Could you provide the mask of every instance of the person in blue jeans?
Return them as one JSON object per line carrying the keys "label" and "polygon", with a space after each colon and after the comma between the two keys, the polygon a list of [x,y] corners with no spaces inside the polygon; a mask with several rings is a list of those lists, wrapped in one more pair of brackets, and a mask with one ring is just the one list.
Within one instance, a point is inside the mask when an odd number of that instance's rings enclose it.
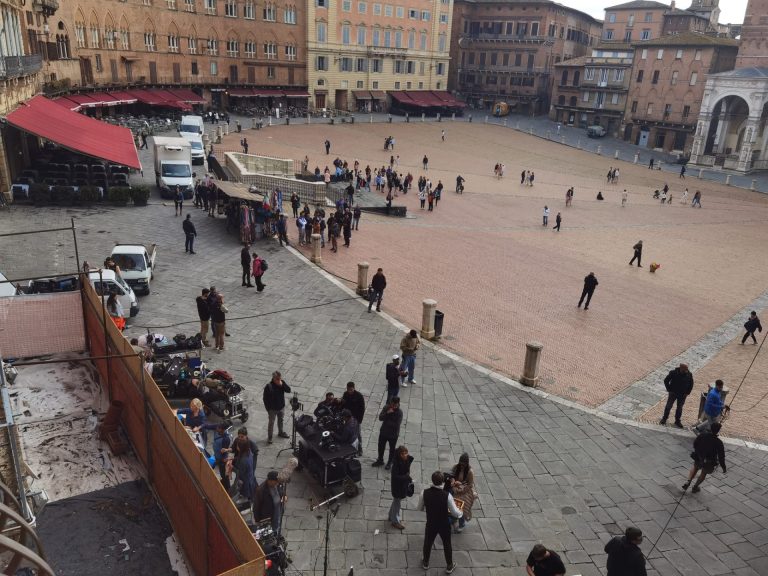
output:
{"label": "person in blue jeans", "polygon": [[420,341],[416,330],[413,329],[401,340],[400,347],[402,353],[403,367],[403,372],[408,372],[403,377],[402,386],[406,387],[410,384],[416,384],[414,377],[416,353],[420,346]]}
{"label": "person in blue jeans", "polygon": [[706,398],[703,414],[698,424],[694,427],[694,431],[698,434],[709,430],[712,424],[719,423],[723,412],[727,412],[730,408],[724,404],[722,397],[724,382],[718,378],[715,383],[715,387],[710,390]]}

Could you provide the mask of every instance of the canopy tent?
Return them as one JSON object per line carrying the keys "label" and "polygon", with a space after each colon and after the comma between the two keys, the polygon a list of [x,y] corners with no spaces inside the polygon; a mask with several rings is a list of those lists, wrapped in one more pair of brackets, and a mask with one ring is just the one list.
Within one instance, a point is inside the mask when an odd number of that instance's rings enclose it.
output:
{"label": "canopy tent", "polygon": [[228,90],[229,97],[253,97],[254,95],[253,89],[249,88],[232,88]]}
{"label": "canopy tent", "polygon": [[372,98],[371,94],[369,91],[363,90],[354,90],[353,95],[356,100],[371,100]]}
{"label": "canopy tent", "polygon": [[166,90],[175,97],[178,101],[183,102],[190,104],[205,104],[205,99],[201,96],[189,89],[179,88],[174,88]]}
{"label": "canopy tent", "polygon": [[149,105],[165,105],[166,100],[158,94],[152,92],[148,90],[142,90],[139,89],[135,90],[130,90],[126,93],[135,98],[138,102]]}
{"label": "canopy tent", "polygon": [[21,130],[53,142],[65,148],[93,157],[137,169],[141,167],[133,136],[130,129],[111,125],[74,112],[59,104],[39,94],[23,104],[6,116],[7,123]]}

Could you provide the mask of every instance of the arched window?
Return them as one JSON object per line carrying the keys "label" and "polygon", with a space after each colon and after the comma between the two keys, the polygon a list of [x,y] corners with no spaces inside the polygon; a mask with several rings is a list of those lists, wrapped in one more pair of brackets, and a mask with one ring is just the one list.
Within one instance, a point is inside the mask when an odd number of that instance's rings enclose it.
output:
{"label": "arched window", "polygon": [[82,12],[78,11],[75,18],[75,26],[76,40],[78,48],[86,48],[86,29],[84,16]]}
{"label": "arched window", "polygon": [[218,39],[216,33],[212,30],[209,34],[206,44],[206,51],[207,55],[214,56],[218,56]]}
{"label": "arched window", "polygon": [[124,16],[121,20],[120,29],[120,46],[122,50],[131,50],[131,43],[130,28]]}
{"label": "arched window", "polygon": [[151,21],[147,20],[145,23],[144,34],[144,44],[146,52],[157,52],[157,43],[156,32],[154,26]]}
{"label": "arched window", "polygon": [[239,55],[240,44],[239,39],[234,32],[230,31],[227,39],[226,44],[227,56],[232,57],[238,57]]}
{"label": "arched window", "polygon": [[189,32],[188,39],[188,53],[193,55],[198,53],[198,36],[195,28],[196,27],[192,26]]}
{"label": "arched window", "polygon": [[179,33],[178,29],[176,25],[172,23],[169,29],[167,40],[168,42],[168,53],[180,53],[179,38]]}
{"label": "arched window", "polygon": [[89,24],[90,40],[89,44],[91,48],[100,48],[100,39],[101,35],[100,30],[98,23],[98,19],[95,12],[92,12]]}
{"label": "arched window", "polygon": [[116,46],[117,33],[116,32],[114,23],[112,19],[112,16],[108,13],[105,19],[104,40],[103,47],[110,50],[114,50]]}
{"label": "arched window", "polygon": [[574,71],[573,82],[573,86],[579,86],[580,78],[580,72],[581,71],[578,70]]}
{"label": "arched window", "polygon": [[247,40],[243,44],[243,49],[245,58],[256,58],[256,49],[257,43],[255,39],[250,35]]}
{"label": "arched window", "polygon": [[577,106],[577,98],[576,96],[572,96],[570,99],[570,106],[573,107]]}
{"label": "arched window", "polygon": [[562,72],[560,85],[561,84],[563,86],[567,85],[568,81],[568,72],[567,70],[563,70]]}

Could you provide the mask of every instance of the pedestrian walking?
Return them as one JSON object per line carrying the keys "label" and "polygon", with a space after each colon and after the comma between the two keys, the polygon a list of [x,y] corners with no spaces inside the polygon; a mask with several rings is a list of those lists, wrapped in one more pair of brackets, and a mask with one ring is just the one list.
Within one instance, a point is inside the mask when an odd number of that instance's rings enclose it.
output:
{"label": "pedestrian walking", "polygon": [[372,464],[373,467],[378,467],[384,464],[383,456],[387,444],[389,444],[389,454],[385,469],[390,471],[395,455],[395,448],[399,434],[403,418],[403,413],[400,407],[400,397],[394,396],[384,407],[379,414],[379,421],[382,423],[380,428],[378,440],[378,457]]}
{"label": "pedestrian walking", "polygon": [[559,211],[556,216],[556,225],[552,228],[555,230],[560,231],[562,219],[561,214]]}
{"label": "pedestrian walking", "polygon": [[277,228],[279,243],[282,248],[284,242],[287,247],[289,245],[287,235],[287,221],[285,213],[281,213],[278,219],[277,224]]}
{"label": "pedestrian walking", "polygon": [[628,193],[626,189],[624,189],[621,196],[621,206],[624,207],[626,206],[628,199]]}
{"label": "pedestrian walking", "polygon": [[369,301],[368,312],[372,312],[372,306],[375,299],[376,302],[376,311],[379,312],[381,311],[380,307],[383,296],[383,292],[386,287],[386,279],[382,268],[378,268],[371,281],[371,290],[369,296]]}
{"label": "pedestrian walking", "polygon": [[403,370],[407,372],[407,381],[403,378],[402,386],[406,388],[408,384],[416,384],[414,377],[416,353],[420,346],[418,335],[416,330],[412,329],[406,336],[402,338],[400,345],[403,363]]}
{"label": "pedestrian walking", "polygon": [[[535,175],[533,171],[531,171],[529,177],[529,186],[531,186],[531,188],[534,184]],[[502,163],[502,167],[501,171],[503,177],[504,166]]]}
{"label": "pedestrian walking", "polygon": [[643,245],[642,240],[639,240],[633,247],[634,254],[632,259],[630,260],[629,265],[633,264],[636,259],[637,261],[637,266],[641,268],[641,261]]}
{"label": "pedestrian walking", "polygon": [[742,346],[745,343],[748,337],[752,337],[753,345],[757,345],[757,341],[754,334],[755,330],[762,332],[762,327],[759,319],[757,315],[756,311],[752,311],[748,320],[745,322],[744,327],[746,331],[741,341]]}
{"label": "pedestrian walking", "polygon": [[387,383],[387,397],[386,402],[388,403],[395,397],[399,397],[399,389],[401,380],[404,374],[400,366],[400,356],[396,354],[392,358],[392,362],[386,365],[385,376]]}
{"label": "pedestrian walking", "polygon": [[362,456],[363,451],[362,446],[361,425],[365,414],[365,400],[362,394],[356,390],[355,383],[351,381],[346,384],[346,390],[341,399],[341,407],[350,411],[356,423],[356,432],[358,444],[358,456]]}
{"label": "pedestrian walking", "polygon": [[625,532],[625,536],[616,536],[609,541],[603,549],[608,554],[607,559],[607,572],[606,576],[646,576],[645,562],[645,558],[639,546],[643,540],[642,530],[634,527],[628,527]]}
{"label": "pedestrian walking", "polygon": [[571,187],[566,191],[566,207],[572,206],[572,202],[574,194],[574,189],[575,188]]}
{"label": "pedestrian walking", "polygon": [[559,555],[553,551],[549,550],[542,544],[536,544],[532,549],[526,561],[526,572],[528,576],[565,576],[565,567]]}
{"label": "pedestrian walking", "polygon": [[548,224],[549,208],[545,204],[545,206],[543,210],[543,225],[545,228]]}
{"label": "pedestrian walking", "polygon": [[207,337],[211,316],[210,308],[208,302],[208,298],[211,291],[207,288],[202,290],[201,295],[196,298],[197,309],[200,322],[200,334],[203,346],[206,347],[210,346]]}
{"label": "pedestrian walking", "polygon": [[293,218],[298,218],[298,211],[300,207],[300,199],[298,195],[294,192],[291,196],[290,201],[293,213]]}
{"label": "pedestrian walking", "polygon": [[445,130],[443,130],[445,129],[441,130],[441,137],[443,142],[445,142]]}
{"label": "pedestrian walking", "polygon": [[652,156],[649,161],[649,165],[648,167],[649,169],[653,169],[654,167],[654,159]]}
{"label": "pedestrian walking", "polygon": [[691,206],[694,207],[699,206],[697,207],[702,208],[701,201],[701,192],[697,190],[694,195]]}
{"label": "pedestrian walking", "polygon": [[353,229],[357,231],[358,229],[359,231],[359,223],[361,216],[362,212],[360,206],[356,205],[353,212]]}
{"label": "pedestrian walking", "polygon": [[584,285],[582,293],[577,307],[580,308],[585,298],[586,298],[586,301],[584,309],[588,310],[589,305],[595,289],[599,283],[594,273],[595,272],[590,272],[584,279]]}
{"label": "pedestrian walking", "polygon": [[725,454],[723,442],[718,436],[721,427],[721,423],[713,423],[708,431],[704,432],[695,439],[691,456],[694,462],[693,466],[689,473],[687,482],[681,487],[685,492],[699,471],[701,472],[692,489],[692,493],[698,493],[700,490],[700,486],[708,474],[712,473],[719,462],[723,474],[727,473],[725,461]]}
{"label": "pedestrian walking", "polygon": [[695,433],[701,433],[710,429],[713,424],[720,423],[723,413],[727,412],[731,409],[725,405],[722,397],[724,385],[723,380],[719,379],[715,381],[715,386],[711,388],[706,397],[705,403],[702,415],[698,423],[693,429]]}
{"label": "pedestrian walking", "polygon": [[[523,170],[521,173],[521,179],[520,183],[521,185],[525,183],[526,179],[526,170]],[[498,170],[498,164],[495,170],[496,173]]]}
{"label": "pedestrian walking", "polygon": [[326,152],[326,155],[329,155],[329,152],[331,147],[331,143],[327,138],[324,143],[325,148]]}
{"label": "pedestrian walking", "polygon": [[253,287],[250,281],[251,273],[251,259],[250,244],[246,243],[241,251],[242,284],[241,285],[245,287]]}
{"label": "pedestrian walking", "polygon": [[252,275],[258,292],[262,292],[266,286],[263,282],[263,276],[267,268],[267,264],[266,260],[258,256],[257,252],[253,252],[252,265]]}
{"label": "pedestrian walking", "polygon": [[214,347],[220,352],[224,350],[224,338],[226,334],[226,315],[229,311],[224,304],[222,293],[216,293],[215,299],[211,308],[211,320],[213,321],[214,329],[213,331],[215,340]]}
{"label": "pedestrian walking", "polygon": [[458,519],[462,517],[461,511],[457,508],[452,495],[444,489],[445,478],[442,472],[436,470],[432,475],[432,485],[423,491],[418,508],[426,511],[426,521],[423,554],[422,568],[428,571],[431,550],[437,536],[441,537],[446,563],[446,573],[451,574],[456,567],[452,557],[451,528],[449,517]]}
{"label": "pedestrian walking", "polygon": [[141,136],[141,144],[140,149],[148,149],[148,145],[147,141],[148,135],[146,131],[142,129]]}
{"label": "pedestrian walking", "polygon": [[268,415],[268,436],[267,440],[270,445],[273,441],[273,432],[275,420],[277,420],[278,432],[278,437],[283,438],[289,438],[288,434],[284,432],[283,426],[285,402],[285,394],[291,392],[290,386],[283,380],[280,372],[276,371],[272,373],[272,378],[265,387],[263,393],[263,403]]}
{"label": "pedestrian walking", "polygon": [[405,527],[402,522],[401,515],[401,506],[402,500],[412,494],[412,480],[410,476],[410,467],[415,458],[409,454],[407,447],[401,445],[397,449],[392,467],[391,482],[391,492],[393,500],[388,513],[388,518],[392,526],[399,530],[404,530]]}
{"label": "pedestrian walking", "polygon": [[183,193],[179,185],[176,185],[174,194],[175,216],[182,215],[183,207],[183,202],[184,198]]}
{"label": "pedestrian walking", "polygon": [[268,472],[265,483],[264,482],[255,489],[252,510],[253,519],[257,522],[264,520],[269,519],[274,534],[280,534],[282,518],[287,497],[285,491],[285,484],[280,482],[279,474],[275,469]]}
{"label": "pedestrian walking", "polygon": [[686,165],[682,165],[680,171],[679,178],[684,179],[685,179],[686,167]]}
{"label": "pedestrian walking", "polygon": [[247,138],[244,137],[241,141],[241,144],[243,151],[244,154],[248,154],[248,150],[249,146],[247,139]]}
{"label": "pedestrian walking", "polygon": [[681,363],[678,367],[670,371],[663,381],[668,394],[667,400],[662,417],[659,424],[665,425],[669,416],[672,407],[676,402],[675,419],[674,426],[683,429],[681,418],[684,404],[693,389],[694,381],[687,364]]}
{"label": "pedestrian walking", "polygon": [[191,254],[195,254],[193,248],[195,239],[197,235],[196,229],[194,224],[191,220],[191,214],[187,214],[186,218],[183,222],[183,230],[185,234],[185,251]]}
{"label": "pedestrian walking", "polygon": [[688,189],[686,188],[680,202],[682,204],[687,204],[689,193]]}
{"label": "pedestrian walking", "polygon": [[423,168],[424,170],[428,170],[428,166],[429,160],[427,156],[428,155],[424,155],[423,160]]}

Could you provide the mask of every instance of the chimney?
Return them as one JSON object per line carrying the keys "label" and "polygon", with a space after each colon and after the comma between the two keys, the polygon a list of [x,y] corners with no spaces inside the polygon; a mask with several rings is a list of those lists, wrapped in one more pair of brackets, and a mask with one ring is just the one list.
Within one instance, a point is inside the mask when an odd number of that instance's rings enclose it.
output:
{"label": "chimney", "polygon": [[675,0],[672,0],[671,2],[670,9],[673,10],[675,9],[676,5],[676,4]]}

